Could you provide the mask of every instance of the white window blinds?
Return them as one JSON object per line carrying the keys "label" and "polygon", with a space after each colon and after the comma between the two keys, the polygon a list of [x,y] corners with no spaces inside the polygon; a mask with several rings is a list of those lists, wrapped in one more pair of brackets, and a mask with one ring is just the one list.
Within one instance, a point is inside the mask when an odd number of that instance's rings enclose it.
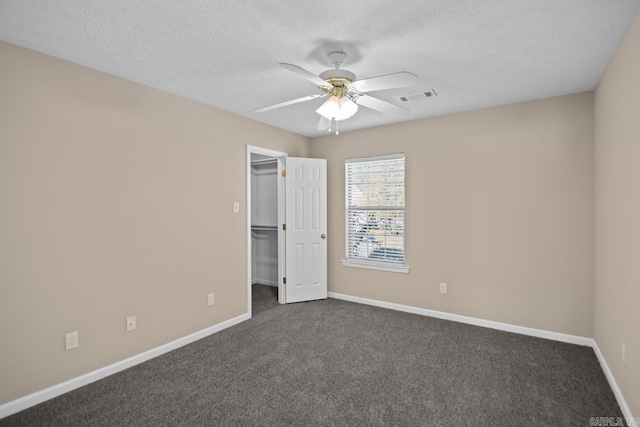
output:
{"label": "white window blinds", "polygon": [[347,260],[374,264],[387,263],[404,265],[405,255],[405,159],[403,154],[354,159],[347,159],[346,164],[346,198]]}

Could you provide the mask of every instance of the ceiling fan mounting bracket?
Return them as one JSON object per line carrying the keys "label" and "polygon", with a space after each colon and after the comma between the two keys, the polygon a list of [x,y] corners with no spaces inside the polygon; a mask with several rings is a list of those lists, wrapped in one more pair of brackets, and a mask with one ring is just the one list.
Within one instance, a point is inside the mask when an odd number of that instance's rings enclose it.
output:
{"label": "ceiling fan mounting bracket", "polygon": [[331,63],[336,69],[342,66],[347,57],[346,53],[342,51],[333,51],[328,54],[328,57]]}

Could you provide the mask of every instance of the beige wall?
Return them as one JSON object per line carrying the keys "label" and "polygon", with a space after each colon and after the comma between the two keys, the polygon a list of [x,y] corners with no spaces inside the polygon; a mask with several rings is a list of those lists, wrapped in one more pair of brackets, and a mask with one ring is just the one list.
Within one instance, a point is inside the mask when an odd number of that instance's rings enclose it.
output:
{"label": "beige wall", "polygon": [[[590,92],[314,139],[309,139],[0,41],[0,237],[0,405],[246,312],[244,208],[239,216],[231,212],[232,201],[245,202],[244,144],[250,144],[329,160],[329,291],[588,337],[594,335],[594,171],[593,98]],[[640,413],[637,312],[639,297],[637,262],[640,202],[631,196],[638,192],[638,91],[640,29],[637,19],[597,89],[595,98],[596,242],[595,336],[635,414]],[[407,155],[407,275],[343,267],[344,249],[344,159],[397,152]],[[75,330],[80,331],[80,349],[64,352],[63,334]],[[125,333],[125,316],[138,316],[138,330]],[[620,364],[620,343],[627,344],[627,366]],[[206,307],[206,293],[216,292],[216,306]],[[449,295],[438,294],[438,283],[449,283]]]}
{"label": "beige wall", "polygon": [[[640,178],[640,13],[632,25],[609,65],[595,92],[595,237],[596,245],[595,290],[595,340],[604,355],[633,414],[640,417]],[[621,344],[626,344],[626,365],[622,365]]]}
{"label": "beige wall", "polygon": [[[593,310],[593,149],[592,93],[584,93],[501,107],[318,138],[311,141],[311,156],[328,159],[329,190],[329,291],[587,337],[592,336]],[[406,219],[407,223],[406,258],[411,270],[409,275],[344,267],[339,262],[345,255],[344,230],[344,161],[348,158],[386,154],[404,152],[406,156]],[[439,282],[449,283],[448,295],[439,293]]]}
{"label": "beige wall", "polygon": [[[232,214],[232,201],[245,202],[245,144],[263,146],[301,156],[307,155],[308,139],[143,86],[9,44],[0,42],[0,289],[0,404],[109,364],[234,317],[246,312],[245,214]],[[65,353],[64,333],[79,331],[80,348]],[[137,331],[125,333],[125,317],[137,315]],[[216,305],[207,308],[206,295],[215,291]]]}

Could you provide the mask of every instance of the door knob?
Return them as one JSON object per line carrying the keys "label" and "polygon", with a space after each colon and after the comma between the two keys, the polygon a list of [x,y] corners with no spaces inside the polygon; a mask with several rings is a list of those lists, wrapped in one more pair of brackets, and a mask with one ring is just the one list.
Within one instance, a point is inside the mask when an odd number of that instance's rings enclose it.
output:
{"label": "door knob", "polygon": [[326,235],[325,234],[321,234],[320,238],[321,237],[323,239],[327,238],[326,237]]}

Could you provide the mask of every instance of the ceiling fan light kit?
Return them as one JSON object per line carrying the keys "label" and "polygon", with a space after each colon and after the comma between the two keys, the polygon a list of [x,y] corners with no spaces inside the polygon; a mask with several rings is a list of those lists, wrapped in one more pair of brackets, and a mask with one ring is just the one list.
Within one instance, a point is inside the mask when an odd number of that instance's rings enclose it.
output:
{"label": "ceiling fan light kit", "polygon": [[364,93],[368,92],[414,86],[420,81],[414,74],[407,72],[400,72],[356,81],[356,75],[352,72],[341,68],[347,57],[346,53],[339,51],[330,52],[328,57],[334,69],[328,70],[316,75],[296,65],[285,63],[280,63],[281,66],[305,78],[316,85],[325,93],[311,95],[257,109],[253,112],[262,112],[322,97],[330,96],[316,111],[321,117],[318,126],[318,130],[330,130],[334,122],[337,134],[337,122],[352,117],[358,110],[359,105],[385,114],[397,116],[407,116],[410,110]]}
{"label": "ceiling fan light kit", "polygon": [[315,112],[328,119],[333,119],[337,121],[347,119],[353,116],[358,111],[358,105],[346,97],[339,98],[332,95],[329,99],[322,104]]}

